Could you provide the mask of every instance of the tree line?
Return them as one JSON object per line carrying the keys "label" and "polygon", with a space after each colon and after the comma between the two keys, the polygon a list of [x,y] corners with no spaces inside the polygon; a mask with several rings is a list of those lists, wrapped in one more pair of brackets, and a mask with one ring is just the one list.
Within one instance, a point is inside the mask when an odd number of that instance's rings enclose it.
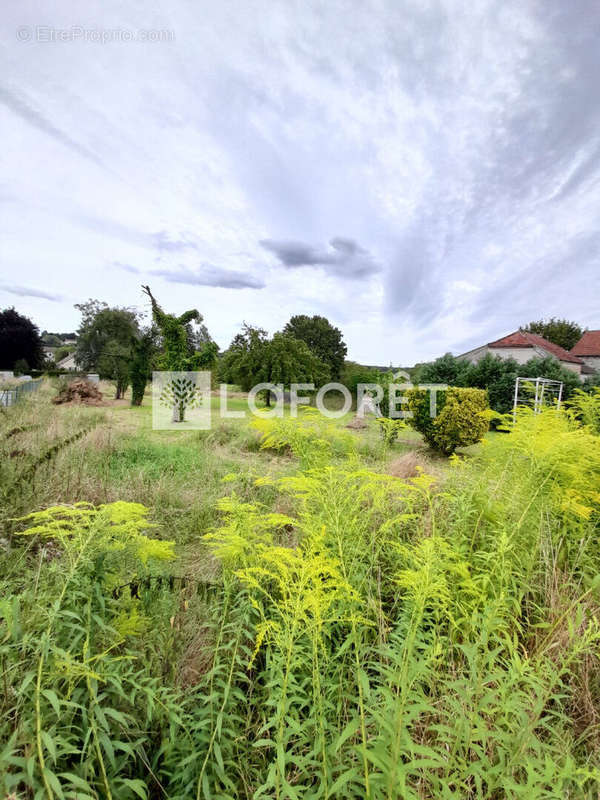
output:
{"label": "tree line", "polygon": [[[153,370],[191,371],[211,369],[216,381],[239,385],[243,392],[261,383],[279,384],[312,383],[317,388],[331,381],[340,381],[354,394],[359,383],[375,383],[385,387],[390,381],[392,373],[346,360],[347,348],[342,332],[323,316],[294,315],[281,330],[270,336],[263,328],[245,323],[222,354],[211,336],[199,311],[192,309],[179,316],[165,312],[147,286],[142,286],[152,308],[151,322],[145,324],[141,312],[129,307],[110,307],[106,303],[91,299],[75,306],[81,314],[75,353],[76,364],[84,371],[98,373],[100,377],[114,382],[118,399],[131,385],[133,405],[140,405]],[[410,369],[413,383],[446,383],[453,386],[487,389],[492,408],[502,413],[510,409],[515,379],[518,375],[546,377],[564,381],[566,396],[580,384],[577,377],[553,358],[533,359],[524,365],[489,355],[475,365],[447,354],[436,360]],[[0,368],[24,372],[45,367],[43,340],[35,323],[12,308],[0,312]],[[584,331],[577,323],[564,319],[551,318],[532,322],[522,327],[570,350]],[[265,389],[264,396],[268,406],[271,401],[271,393]]]}
{"label": "tree line", "polygon": [[[179,316],[165,312],[147,286],[142,286],[153,308],[151,322],[144,325],[142,313],[130,307],[110,307],[107,303],[92,299],[75,305],[81,316],[74,355],[76,364],[82,371],[99,373],[100,378],[114,381],[118,400],[131,385],[133,405],[141,405],[145,388],[153,370],[186,371],[211,370],[218,380],[239,385],[245,391],[261,382],[282,384],[287,387],[292,383],[308,382],[319,386],[331,380],[339,380],[344,372],[347,349],[340,330],[322,316],[297,315],[292,317],[281,331],[270,337],[264,329],[244,323],[226,351],[222,354],[208,331],[200,311],[192,309]],[[48,365],[43,348],[43,340],[36,325],[12,308],[0,313],[0,344],[4,369],[39,370]],[[266,403],[270,404],[270,392],[265,391]]]}

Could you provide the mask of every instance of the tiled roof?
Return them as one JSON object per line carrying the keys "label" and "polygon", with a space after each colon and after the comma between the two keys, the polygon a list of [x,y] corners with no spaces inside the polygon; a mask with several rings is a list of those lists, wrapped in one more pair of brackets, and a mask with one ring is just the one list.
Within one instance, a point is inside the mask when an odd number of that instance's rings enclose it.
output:
{"label": "tiled roof", "polygon": [[592,331],[585,331],[581,338],[573,348],[572,347],[571,353],[576,356],[600,356],[600,330],[594,330]]}
{"label": "tiled roof", "polygon": [[519,330],[493,342],[488,343],[488,347],[493,348],[501,348],[538,347],[548,352],[559,360],[573,363],[582,364],[581,360],[568,351],[539,335],[525,331]]}

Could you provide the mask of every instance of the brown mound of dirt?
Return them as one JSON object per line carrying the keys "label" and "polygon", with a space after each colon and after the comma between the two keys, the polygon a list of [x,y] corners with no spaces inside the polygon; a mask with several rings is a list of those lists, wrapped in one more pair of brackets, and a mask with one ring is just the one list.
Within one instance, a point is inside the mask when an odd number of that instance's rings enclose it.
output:
{"label": "brown mound of dirt", "polygon": [[419,475],[421,471],[427,474],[439,477],[439,470],[432,461],[421,452],[417,450],[411,450],[400,457],[392,461],[388,466],[387,473],[405,480]]}
{"label": "brown mound of dirt", "polygon": [[349,429],[358,430],[364,429],[368,427],[367,423],[363,417],[356,415],[345,427]]}
{"label": "brown mound of dirt", "polygon": [[83,403],[89,405],[101,405],[103,396],[96,384],[83,379],[75,379],[59,392],[58,396],[52,400],[54,404],[74,403]]}

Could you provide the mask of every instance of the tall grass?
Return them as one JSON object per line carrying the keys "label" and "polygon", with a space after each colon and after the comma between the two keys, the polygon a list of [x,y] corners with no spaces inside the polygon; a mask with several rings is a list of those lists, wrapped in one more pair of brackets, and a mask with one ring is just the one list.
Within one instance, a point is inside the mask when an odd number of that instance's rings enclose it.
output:
{"label": "tall grass", "polygon": [[[144,490],[158,523],[170,494],[183,492],[183,475],[200,483],[211,469],[216,472],[195,540],[186,520],[185,546],[211,552],[213,590],[205,597],[188,590],[179,596],[159,588],[152,595],[115,600],[110,590],[124,574],[180,573],[185,563],[155,559],[173,552],[151,536],[145,510],[126,505],[136,521],[125,524],[85,505],[68,516],[64,510],[16,523],[31,535],[14,539],[1,609],[0,650],[3,690],[0,788],[26,797],[313,798],[595,798],[600,790],[599,572],[600,440],[589,420],[596,413],[586,397],[585,413],[522,413],[507,433],[492,436],[473,457],[454,458],[445,474],[402,480],[385,473],[387,449],[363,451],[355,435],[311,417],[260,423],[263,451],[256,453],[251,432],[226,429],[181,443],[136,436],[115,443],[103,463],[109,494],[120,485],[128,501]],[[167,521],[178,539],[177,514]],[[274,469],[270,452],[282,453]]]}

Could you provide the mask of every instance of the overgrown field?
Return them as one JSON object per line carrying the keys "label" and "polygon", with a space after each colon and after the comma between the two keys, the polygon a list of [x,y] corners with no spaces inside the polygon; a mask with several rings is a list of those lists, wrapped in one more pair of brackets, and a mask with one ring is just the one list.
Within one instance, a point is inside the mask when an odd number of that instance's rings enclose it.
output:
{"label": "overgrown field", "polygon": [[215,422],[212,432],[152,432],[148,408],[52,407],[49,388],[0,415],[0,796],[24,798],[457,798],[598,798],[600,790],[600,525],[600,436],[567,413],[548,410],[537,416],[524,412],[510,432],[492,435],[480,446],[449,461],[428,456],[412,436],[387,444],[372,422],[366,430],[351,430],[303,411],[299,420]]}

